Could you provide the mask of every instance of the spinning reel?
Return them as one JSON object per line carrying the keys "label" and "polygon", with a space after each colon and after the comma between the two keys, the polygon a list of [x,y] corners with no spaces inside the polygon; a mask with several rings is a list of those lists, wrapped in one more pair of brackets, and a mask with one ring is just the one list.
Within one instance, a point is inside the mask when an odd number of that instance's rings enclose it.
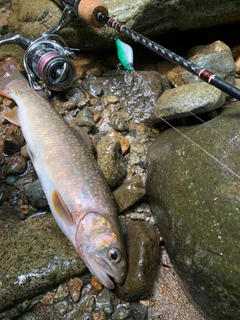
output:
{"label": "spinning reel", "polygon": [[11,44],[17,44],[23,48],[25,52],[23,60],[23,64],[27,74],[29,82],[31,87],[38,91],[43,90],[44,86],[40,82],[42,81],[48,89],[55,91],[60,91],[66,89],[71,86],[75,77],[75,68],[72,61],[76,58],[75,54],[67,45],[61,37],[54,33],[58,31],[69,23],[73,13],[69,11],[66,7],[57,26],[46,32],[38,38],[34,40],[29,39],[19,34],[2,40],[0,40],[0,45]]}

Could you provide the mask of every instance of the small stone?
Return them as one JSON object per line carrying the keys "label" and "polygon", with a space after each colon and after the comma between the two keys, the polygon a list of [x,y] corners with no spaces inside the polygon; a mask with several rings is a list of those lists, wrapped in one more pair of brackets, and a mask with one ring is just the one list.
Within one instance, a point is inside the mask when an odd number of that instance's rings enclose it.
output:
{"label": "small stone", "polygon": [[103,101],[105,106],[109,105],[110,104],[115,104],[119,103],[119,97],[115,95],[108,95],[104,97]]}
{"label": "small stone", "polygon": [[13,154],[15,155],[10,156],[5,169],[5,174],[21,174],[25,172],[27,167],[27,163],[25,158],[18,154]]}
{"label": "small stone", "polygon": [[29,155],[27,149],[27,145],[26,144],[22,147],[21,147],[20,151],[20,155],[27,159],[29,159]]}
{"label": "small stone", "polygon": [[93,111],[90,107],[86,107],[78,113],[76,117],[76,124],[81,127],[90,127],[90,128],[94,127],[95,124],[93,120]]}
{"label": "small stone", "polygon": [[114,130],[122,132],[123,131],[128,131],[129,129],[129,127],[127,123],[124,119],[124,118],[119,116],[115,116],[111,118],[110,124],[113,128]]}
{"label": "small stone", "polygon": [[65,97],[67,101],[68,100],[73,100],[77,101],[77,103],[83,99],[85,99],[85,95],[84,94],[80,89],[76,87],[71,87],[73,88],[69,88],[67,92]]}
{"label": "small stone", "polygon": [[65,102],[64,101],[62,108],[63,106],[64,111],[71,111],[77,108],[77,104],[78,105],[76,100],[69,100]]}
{"label": "small stone", "polygon": [[96,123],[100,121],[102,117],[102,115],[98,113],[96,113],[95,115],[94,113],[93,119],[94,123]]}
{"label": "small stone", "polygon": [[139,175],[135,175],[134,177],[127,182],[123,184],[112,193],[114,198],[115,199],[118,211],[121,212],[125,210],[133,205],[144,197],[146,193],[146,191],[144,187],[140,176]]}
{"label": "small stone", "polygon": [[55,293],[53,292],[47,292],[44,296],[42,300],[42,304],[44,305],[48,305],[53,304],[54,299],[55,295]]}
{"label": "small stone", "polygon": [[46,209],[44,208],[48,207],[48,203],[44,193],[39,179],[35,181],[34,182],[27,185],[24,190],[24,195],[25,195],[27,199],[33,207],[41,209]]}
{"label": "small stone", "polygon": [[99,294],[96,299],[96,307],[103,311],[108,315],[112,314],[113,313],[113,309],[112,298],[110,292],[107,288],[104,287],[104,288]]}
{"label": "small stone", "polygon": [[70,279],[67,284],[68,289],[70,294],[73,301],[73,302],[77,302],[79,300],[80,296],[80,292],[83,286],[83,283],[81,279],[76,277],[77,278]]}
{"label": "small stone", "polygon": [[112,187],[122,178],[125,173],[125,167],[123,162],[123,158],[121,148],[120,142],[114,137],[108,137],[106,136],[100,140],[97,146],[97,157],[98,155],[97,161],[107,181],[109,186]]}
{"label": "small stone", "polygon": [[69,293],[68,288],[66,284],[61,284],[58,288],[54,298],[54,302],[59,302],[65,300],[68,296]]}
{"label": "small stone", "polygon": [[140,159],[138,154],[134,153],[130,153],[130,158],[129,156],[128,161],[129,165],[134,166],[132,165],[136,165],[140,163]]}
{"label": "small stone", "polygon": [[96,310],[92,312],[91,315],[92,318],[90,319],[95,320],[106,320],[106,316],[104,312],[101,310]]}
{"label": "small stone", "polygon": [[115,309],[113,315],[111,316],[111,320],[122,320],[129,319],[129,312],[130,314],[129,305],[127,304],[118,304]]}
{"label": "small stone", "polygon": [[103,287],[103,285],[98,281],[100,280],[96,279],[93,275],[90,282],[90,283],[94,291],[98,293],[102,291]]}
{"label": "small stone", "polygon": [[123,155],[126,154],[126,153],[129,149],[130,145],[129,140],[124,137],[120,134],[112,130],[109,132],[108,132],[106,136],[113,137],[117,138],[120,142]]}
{"label": "small stone", "polygon": [[22,133],[21,128],[13,124],[10,124],[9,128],[7,130],[6,134],[4,138],[3,145],[3,152],[6,154],[11,155],[17,152],[19,152],[20,148],[25,144],[25,141]]}
{"label": "small stone", "polygon": [[103,90],[102,86],[95,84],[91,84],[90,87],[90,91],[93,96],[99,96],[103,94]]}
{"label": "small stone", "polygon": [[130,314],[133,318],[133,320],[147,320],[148,318],[148,312],[147,308],[144,307],[140,304],[136,302],[132,302],[131,304],[130,302]]}
{"label": "small stone", "polygon": [[139,303],[146,308],[150,305],[150,301],[148,300],[139,300]]}
{"label": "small stone", "polygon": [[89,100],[88,98],[84,98],[79,101],[77,106],[78,106],[80,110],[84,109],[87,105],[90,105]]}
{"label": "small stone", "polygon": [[62,316],[66,314],[68,310],[68,302],[66,301],[61,301],[55,304],[54,305],[54,309],[56,309],[58,313]]}
{"label": "small stone", "polygon": [[91,75],[97,77],[101,77],[102,73],[103,72],[99,69],[95,67],[90,69],[86,72],[87,75]]}

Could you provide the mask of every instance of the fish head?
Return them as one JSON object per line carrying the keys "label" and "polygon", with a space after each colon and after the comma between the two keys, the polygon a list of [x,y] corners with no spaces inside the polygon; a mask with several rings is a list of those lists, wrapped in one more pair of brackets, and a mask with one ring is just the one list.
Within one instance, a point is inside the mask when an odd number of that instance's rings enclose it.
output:
{"label": "fish head", "polygon": [[97,213],[87,213],[79,223],[78,230],[75,238],[76,250],[83,259],[91,273],[106,287],[110,289],[114,289],[114,283],[122,284],[126,277],[126,260],[125,247],[121,230],[117,216],[115,220]]}

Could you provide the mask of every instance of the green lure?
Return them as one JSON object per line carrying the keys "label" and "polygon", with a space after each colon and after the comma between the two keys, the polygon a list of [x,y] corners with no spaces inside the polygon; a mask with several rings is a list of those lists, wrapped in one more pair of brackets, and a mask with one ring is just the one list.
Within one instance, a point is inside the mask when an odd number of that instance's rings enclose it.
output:
{"label": "green lure", "polygon": [[127,44],[118,39],[115,40],[115,41],[117,48],[117,55],[121,65],[127,70],[133,71],[133,51],[131,47]]}

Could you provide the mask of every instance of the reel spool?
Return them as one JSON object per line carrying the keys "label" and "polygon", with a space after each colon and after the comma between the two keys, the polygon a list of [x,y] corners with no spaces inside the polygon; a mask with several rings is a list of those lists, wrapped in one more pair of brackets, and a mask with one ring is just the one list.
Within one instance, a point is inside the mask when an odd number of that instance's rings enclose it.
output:
{"label": "reel spool", "polygon": [[[75,60],[75,54],[70,50],[62,39],[57,35],[46,35],[34,41],[26,50],[24,56],[23,63],[28,76],[29,81],[34,89],[39,90],[41,86],[37,83],[37,80],[42,80],[50,90],[57,91],[61,91],[68,88],[72,83],[74,79],[75,75],[75,68],[70,58]],[[57,38],[58,41],[54,40]]]}

